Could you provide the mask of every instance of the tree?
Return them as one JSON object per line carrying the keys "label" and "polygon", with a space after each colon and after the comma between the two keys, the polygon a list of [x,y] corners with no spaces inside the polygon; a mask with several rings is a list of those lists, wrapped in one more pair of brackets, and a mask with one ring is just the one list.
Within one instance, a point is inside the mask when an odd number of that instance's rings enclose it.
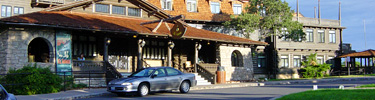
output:
{"label": "tree", "polygon": [[331,64],[325,64],[327,63],[319,64],[317,62],[317,58],[316,60],[317,53],[313,53],[315,54],[311,54],[307,57],[306,61],[304,61],[302,62],[302,66],[304,66],[304,68],[300,68],[303,70],[302,74],[303,72],[303,77],[306,78],[314,78],[323,77],[326,71],[330,70],[330,68]]}
{"label": "tree", "polygon": [[262,37],[277,36],[280,38],[283,37],[291,39],[294,41],[300,41],[305,39],[305,34],[302,30],[303,26],[302,24],[296,21],[292,21],[293,15],[294,10],[290,10],[290,8],[287,2],[283,2],[280,0],[250,0],[249,2],[249,6],[245,8],[245,13],[243,13],[239,15],[232,15],[230,21],[225,21],[224,26],[235,29],[236,30],[242,32],[242,33],[245,37],[249,38],[250,34],[248,34],[254,32],[254,30],[260,30],[259,33],[260,33]]}

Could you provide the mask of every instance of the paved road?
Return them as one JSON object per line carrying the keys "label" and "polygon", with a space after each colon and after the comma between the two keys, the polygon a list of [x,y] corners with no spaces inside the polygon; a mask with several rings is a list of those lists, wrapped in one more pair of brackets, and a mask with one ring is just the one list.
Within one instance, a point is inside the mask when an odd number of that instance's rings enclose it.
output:
{"label": "paved road", "polygon": [[191,91],[187,94],[181,94],[177,91],[170,93],[155,93],[150,95],[146,97],[128,96],[126,96],[120,97],[114,94],[112,95],[103,96],[85,99],[79,99],[82,100],[100,100],[107,99],[116,100],[137,99],[141,99],[164,100],[189,100],[194,99],[201,100],[220,99],[224,100],[225,99],[248,100],[250,99],[255,100],[266,100],[283,95],[287,95],[287,94],[310,90],[312,89],[312,85],[318,85],[319,88],[337,88],[341,85],[344,85],[346,87],[353,87],[357,85],[366,84],[374,84],[375,80],[371,81],[348,81],[340,82],[322,83],[306,84],[284,85],[277,85],[257,87],[249,87],[233,88],[219,89],[199,90]]}

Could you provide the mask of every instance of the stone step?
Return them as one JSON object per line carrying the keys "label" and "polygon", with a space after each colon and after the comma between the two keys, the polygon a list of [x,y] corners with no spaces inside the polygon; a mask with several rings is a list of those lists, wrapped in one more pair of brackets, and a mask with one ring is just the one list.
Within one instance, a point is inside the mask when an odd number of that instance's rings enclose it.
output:
{"label": "stone step", "polygon": [[197,85],[212,85],[211,82],[208,81],[203,78],[203,77],[196,73],[194,73],[197,81]]}

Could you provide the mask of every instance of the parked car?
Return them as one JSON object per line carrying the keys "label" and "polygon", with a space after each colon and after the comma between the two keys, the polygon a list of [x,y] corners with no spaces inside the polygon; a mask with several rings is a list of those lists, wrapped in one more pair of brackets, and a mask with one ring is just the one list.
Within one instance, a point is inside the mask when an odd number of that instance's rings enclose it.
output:
{"label": "parked car", "polygon": [[0,84],[0,100],[17,100],[15,96],[12,94],[7,92],[4,87]]}
{"label": "parked car", "polygon": [[124,93],[134,92],[138,94],[140,96],[145,96],[149,93],[151,92],[166,91],[178,90],[182,93],[188,93],[190,89],[190,87],[195,86],[197,82],[196,81],[195,76],[194,74],[186,73],[182,73],[182,72],[171,67],[149,67],[137,71],[126,78],[123,78],[110,81],[107,86],[107,91],[120,95]]}

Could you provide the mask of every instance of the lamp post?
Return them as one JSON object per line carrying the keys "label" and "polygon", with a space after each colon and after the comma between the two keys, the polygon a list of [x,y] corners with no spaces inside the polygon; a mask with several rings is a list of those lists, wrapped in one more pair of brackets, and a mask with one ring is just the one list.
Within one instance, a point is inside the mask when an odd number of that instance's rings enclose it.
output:
{"label": "lamp post", "polygon": [[143,68],[143,61],[142,50],[146,43],[143,39],[139,39],[138,42],[138,53],[137,62],[138,60],[137,66],[137,70],[139,70]]}
{"label": "lamp post", "polygon": [[171,41],[169,41],[168,44],[168,53],[167,62],[167,66],[172,67],[172,60],[171,62],[172,54],[172,49],[174,48],[175,44]]}
{"label": "lamp post", "polygon": [[104,47],[103,60],[106,62],[108,62],[108,46],[110,45],[111,41],[111,39],[107,37],[105,37],[104,40],[105,44],[104,42]]}

